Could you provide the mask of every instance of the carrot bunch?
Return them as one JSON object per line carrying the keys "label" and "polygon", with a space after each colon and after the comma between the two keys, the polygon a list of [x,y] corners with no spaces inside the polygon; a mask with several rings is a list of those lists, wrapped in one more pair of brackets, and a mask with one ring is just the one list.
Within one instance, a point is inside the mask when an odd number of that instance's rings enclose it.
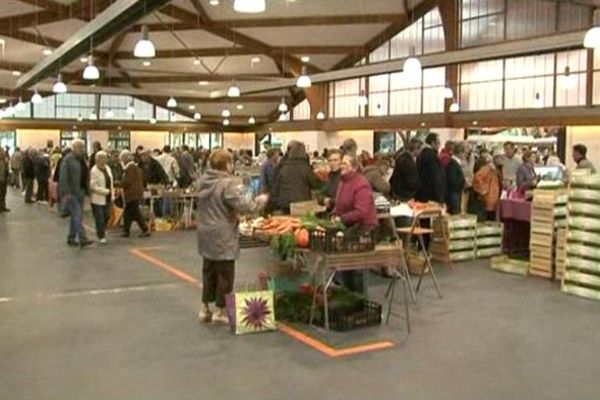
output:
{"label": "carrot bunch", "polygon": [[260,228],[260,231],[265,234],[270,236],[277,235],[281,235],[287,233],[294,232],[302,227],[302,222],[299,218],[284,216],[274,216],[266,219]]}

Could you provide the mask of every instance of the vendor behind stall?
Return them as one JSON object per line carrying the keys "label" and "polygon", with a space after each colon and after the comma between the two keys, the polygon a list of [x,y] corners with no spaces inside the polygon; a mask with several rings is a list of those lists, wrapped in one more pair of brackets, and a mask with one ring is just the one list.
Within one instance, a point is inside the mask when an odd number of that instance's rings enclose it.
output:
{"label": "vendor behind stall", "polygon": [[332,211],[335,205],[335,200],[340,182],[341,178],[341,170],[342,152],[338,149],[327,150],[329,171],[327,181],[323,187],[319,191],[319,204],[326,206],[327,210]]}
{"label": "vendor behind stall", "polygon": [[519,166],[516,172],[516,178],[517,188],[520,192],[524,193],[528,191],[532,190],[536,187],[538,180],[535,170],[535,155],[529,151],[525,151],[522,156],[523,163]]}
{"label": "vendor behind stall", "polygon": [[[372,188],[364,176],[360,173],[358,160],[355,156],[348,154],[342,158],[341,167],[341,180],[337,194],[335,207],[333,212],[349,229],[368,232],[373,230],[377,227],[378,223]],[[364,289],[363,275],[354,271],[341,273],[338,277],[348,289],[362,293]]]}

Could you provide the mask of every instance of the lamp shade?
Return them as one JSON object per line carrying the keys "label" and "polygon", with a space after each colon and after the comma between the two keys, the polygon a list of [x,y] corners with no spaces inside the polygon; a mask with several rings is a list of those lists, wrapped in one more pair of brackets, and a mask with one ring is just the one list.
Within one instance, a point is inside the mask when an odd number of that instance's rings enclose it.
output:
{"label": "lamp shade", "polygon": [[91,120],[97,120],[98,118],[95,112],[91,112],[93,113],[90,113],[89,118]]}
{"label": "lamp shade", "polygon": [[234,10],[241,13],[260,13],[266,11],[266,4],[265,0],[234,0]]}
{"label": "lamp shade", "polygon": [[422,70],[421,63],[416,57],[412,56],[407,58],[403,66],[403,72],[406,77],[412,81],[420,79]]}
{"label": "lamp shade", "polygon": [[227,109],[224,109],[221,114],[222,117],[227,118],[231,116],[231,112]]}
{"label": "lamp shade", "polygon": [[600,48],[600,26],[594,26],[587,31],[585,35],[583,44],[585,48]]}
{"label": "lamp shade", "polygon": [[127,106],[126,113],[128,115],[134,115],[135,113],[135,109],[132,103]]}
{"label": "lamp shade", "polygon": [[230,124],[230,123],[229,119],[224,119],[222,124],[225,126],[229,126]]}
{"label": "lamp shade", "polygon": [[324,112],[320,111],[320,113],[319,111],[316,117],[319,120],[324,120],[326,116],[325,116]]}
{"label": "lamp shade", "polygon": [[90,54],[87,65],[83,72],[83,79],[88,80],[95,80],[99,79],[100,76],[99,69],[94,65],[93,58]]}
{"label": "lamp shade", "polygon": [[166,104],[168,108],[173,108],[177,107],[178,104],[175,98],[174,97],[170,97]]}
{"label": "lamp shade", "polygon": [[227,95],[229,97],[240,97],[241,94],[240,89],[235,83],[228,88]]}
{"label": "lamp shade", "polygon": [[445,88],[444,89],[444,98],[447,99],[451,99],[455,96],[454,95],[452,88],[448,87],[447,87]]}
{"label": "lamp shade", "polygon": [[148,28],[144,25],[142,28],[142,32],[140,40],[138,40],[134,49],[134,56],[137,58],[151,58],[155,57],[156,53],[154,45],[149,39]]}
{"label": "lamp shade", "polygon": [[456,102],[454,102],[450,105],[449,110],[450,112],[455,113],[459,112],[460,111],[460,107],[458,103]]}
{"label": "lamp shade", "polygon": [[113,111],[111,110],[113,109],[108,109],[105,113],[105,118],[110,119],[114,118],[115,115]]}
{"label": "lamp shade", "polygon": [[152,117],[152,119],[151,117],[149,121],[150,123],[151,124],[156,124],[157,122],[156,118]]}
{"label": "lamp shade", "polygon": [[53,92],[57,94],[62,94],[67,93],[67,88],[66,84],[62,81],[62,77],[61,74],[58,74],[57,80],[54,85],[53,88]]}
{"label": "lamp shade", "polygon": [[301,74],[297,79],[296,86],[299,88],[308,88],[312,86],[312,83],[310,78],[307,74],[305,66],[302,66]]}
{"label": "lamp shade", "polygon": [[201,113],[197,112],[195,112],[193,118],[196,120],[201,120],[202,116]]}
{"label": "lamp shade", "polygon": [[278,107],[278,111],[284,113],[286,113],[287,112],[289,108],[286,102],[285,103],[285,98],[282,98],[281,102]]}
{"label": "lamp shade", "polygon": [[248,122],[249,124],[254,125],[256,122],[255,118],[252,115],[250,118],[249,116]]}
{"label": "lamp shade", "polygon": [[43,102],[43,98],[42,97],[36,89],[31,99],[31,103],[36,104],[40,104]]}

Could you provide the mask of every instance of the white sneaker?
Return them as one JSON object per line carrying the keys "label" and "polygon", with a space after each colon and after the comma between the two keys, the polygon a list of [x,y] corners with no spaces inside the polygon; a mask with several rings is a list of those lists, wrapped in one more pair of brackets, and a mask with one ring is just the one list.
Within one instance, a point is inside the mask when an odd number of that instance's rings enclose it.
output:
{"label": "white sneaker", "polygon": [[105,238],[103,238],[99,240],[99,243],[104,244],[108,243],[107,242],[107,239]]}
{"label": "white sneaker", "polygon": [[229,324],[229,319],[227,315],[219,312],[212,316],[212,322],[217,323]]}
{"label": "white sneaker", "polygon": [[205,307],[202,307],[199,312],[198,314],[198,318],[200,322],[208,323],[212,322],[213,316],[213,315],[210,309]]}

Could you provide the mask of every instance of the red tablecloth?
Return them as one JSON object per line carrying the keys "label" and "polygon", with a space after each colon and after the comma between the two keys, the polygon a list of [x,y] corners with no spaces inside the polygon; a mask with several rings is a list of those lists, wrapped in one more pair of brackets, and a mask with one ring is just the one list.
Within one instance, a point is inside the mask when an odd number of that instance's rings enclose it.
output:
{"label": "red tablecloth", "polygon": [[523,200],[509,199],[502,199],[500,202],[500,219],[503,220],[508,219],[526,222],[531,222],[531,202]]}

